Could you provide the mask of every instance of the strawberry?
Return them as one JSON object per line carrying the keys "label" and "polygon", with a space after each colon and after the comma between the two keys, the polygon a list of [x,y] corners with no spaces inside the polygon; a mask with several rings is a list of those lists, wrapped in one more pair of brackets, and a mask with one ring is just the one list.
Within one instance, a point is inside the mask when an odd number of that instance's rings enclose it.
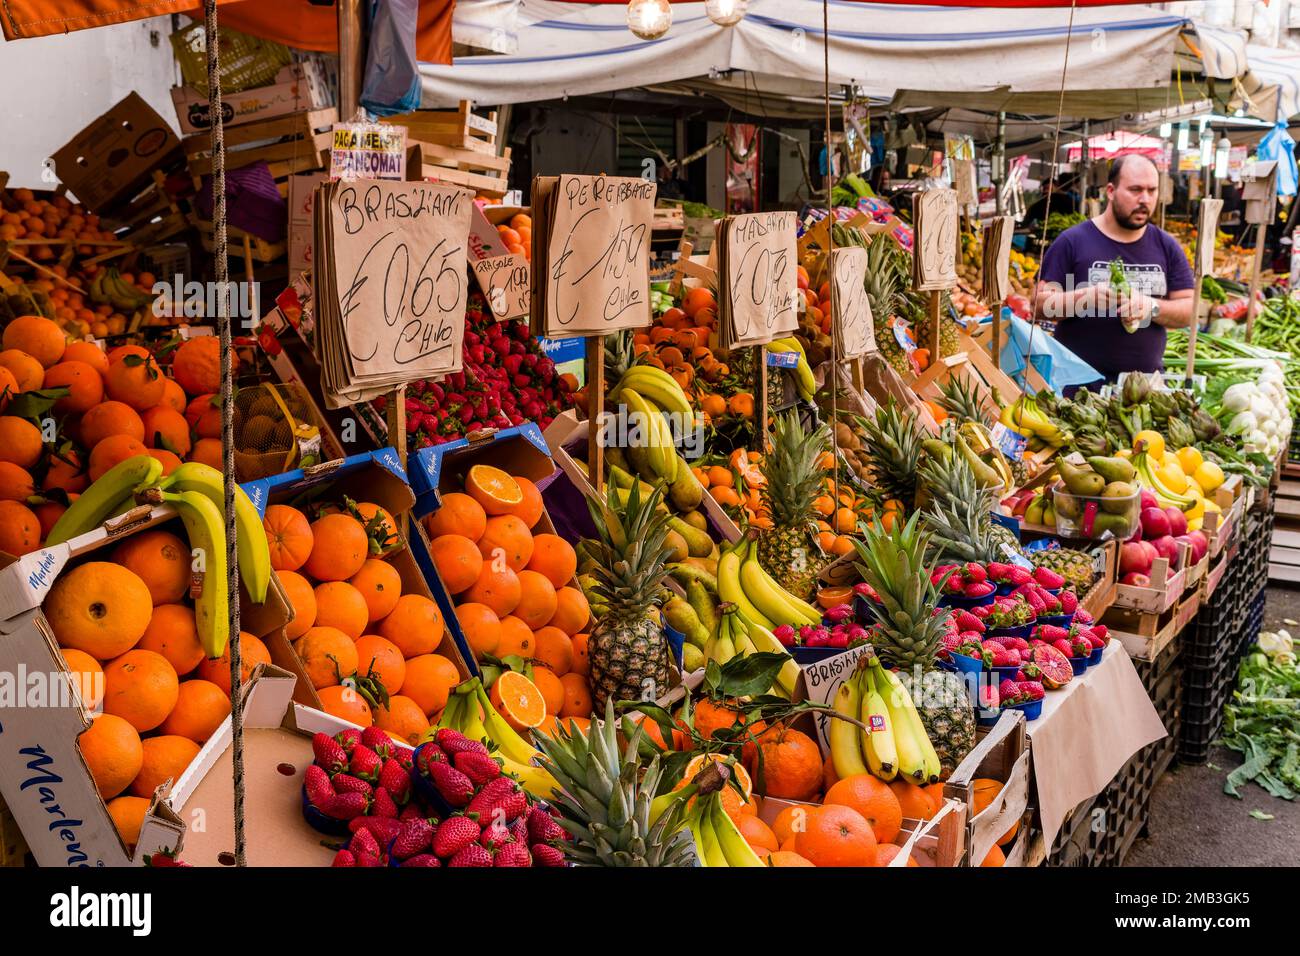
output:
{"label": "strawberry", "polygon": [[995,645],[992,651],[992,664],[996,667],[1001,667],[1018,666],[1020,659],[1018,653],[999,645]]}
{"label": "strawberry", "polygon": [[1023,568],[1015,566],[1011,566],[1008,576],[1010,583],[1017,586],[1024,584],[1030,583],[1033,579],[1032,575]]}
{"label": "strawberry", "polygon": [[554,846],[543,843],[534,843],[531,847],[534,866],[547,867],[562,867],[566,865],[563,851]]}
{"label": "strawberry", "polygon": [[494,864],[492,854],[486,849],[476,844],[471,843],[453,855],[448,864],[451,867],[490,867]]}
{"label": "strawberry", "polygon": [[1073,656],[1078,657],[1085,657],[1090,655],[1092,650],[1092,644],[1087,638],[1081,635],[1077,635],[1071,640],[1070,645],[1073,650]]}
{"label": "strawberry", "polygon": [[1093,649],[1104,648],[1107,642],[1104,640],[1093,631],[1089,631],[1084,634]]}
{"label": "strawberry", "polygon": [[397,805],[387,789],[380,787],[375,790],[372,811],[373,816],[389,819],[396,819],[399,813]]}
{"label": "strawberry", "polygon": [[388,793],[396,803],[401,804],[405,803],[410,799],[411,782],[407,771],[403,769],[396,759],[389,757],[382,765],[378,779],[380,788]]}
{"label": "strawberry", "polygon": [[459,752],[470,751],[488,755],[488,749],[481,741],[471,740],[458,732],[447,728],[443,728],[438,731],[435,739],[439,747],[450,757]]}
{"label": "strawberry", "polygon": [[507,844],[513,842],[514,838],[505,823],[497,821],[493,821],[484,826],[481,831],[478,844],[492,851],[496,851]]}
{"label": "strawberry", "polygon": [[957,610],[952,618],[958,630],[964,632],[968,631],[983,632],[985,628],[982,620],[969,612],[965,610]]}
{"label": "strawberry", "polygon": [[389,850],[390,854],[398,860],[404,860],[423,852],[430,850],[435,833],[435,828],[427,819],[418,818],[402,823],[400,831]]}
{"label": "strawberry", "polygon": [[965,586],[959,574],[954,574],[945,581],[943,590],[945,594],[959,595],[963,593]]}
{"label": "strawberry", "polygon": [[1092,624],[1094,620],[1091,614],[1085,608],[1079,608],[1074,612],[1075,616],[1074,619],[1076,623],[1085,624]]}
{"label": "strawberry", "polygon": [[377,868],[383,865],[383,861],[380,855],[370,855],[366,854],[357,856],[357,866],[363,868]]}
{"label": "strawberry", "polygon": [[1040,700],[1045,696],[1043,683],[1034,680],[1018,682],[1021,695],[1026,697],[1030,700]]}
{"label": "strawberry", "polygon": [[1108,641],[1109,637],[1109,634],[1107,626],[1103,624],[1093,624],[1089,626],[1092,634],[1104,641]]}
{"label": "strawberry", "polygon": [[956,650],[962,644],[964,639],[962,635],[951,631],[944,634],[941,639],[941,647],[944,652],[951,652]]}
{"label": "strawberry", "polygon": [[983,598],[992,593],[997,588],[992,583],[985,581],[983,582],[971,582],[964,587],[961,592],[963,597],[970,599],[978,599]]}
{"label": "strawberry", "polygon": [[312,746],[316,765],[328,774],[333,774],[348,769],[348,754],[341,744],[332,737],[322,732],[317,732],[312,739]]}
{"label": "strawberry", "polygon": [[1077,594],[1072,590],[1067,589],[1062,591],[1057,597],[1061,605],[1061,613],[1066,614],[1075,614],[1078,608],[1078,601]]}
{"label": "strawberry", "polygon": [[546,809],[539,805],[534,805],[529,811],[527,818],[527,824],[530,843],[545,841],[561,840],[565,838],[566,832]]}
{"label": "strawberry", "polygon": [[1029,643],[1024,638],[1018,637],[1011,637],[1006,639],[1005,646],[1021,652],[1023,653],[1029,649]]}
{"label": "strawberry", "polygon": [[336,819],[347,820],[366,814],[369,808],[370,800],[367,795],[358,792],[336,793],[322,805],[318,807],[323,813]]}
{"label": "strawberry", "polygon": [[523,815],[510,822],[507,828],[514,841],[525,845],[529,842],[530,836],[528,826],[528,815]]}
{"label": "strawberry", "polygon": [[418,760],[416,761],[417,769],[427,776],[429,765],[435,762],[447,762],[449,758],[437,744],[430,742],[420,748]]}
{"label": "strawberry", "polygon": [[444,799],[453,807],[465,807],[474,796],[475,790],[473,783],[467,776],[449,764],[440,762],[429,765],[429,777]]}
{"label": "strawberry", "polygon": [[986,581],[988,576],[985,568],[981,565],[975,562],[968,562],[964,567],[965,576],[968,581],[975,582],[982,582]]}
{"label": "strawberry", "polygon": [[391,757],[397,748],[391,737],[377,726],[373,725],[362,730],[361,735],[361,744],[373,751],[382,758]]}
{"label": "strawberry", "polygon": [[1074,656],[1073,650],[1069,641],[1065,639],[1060,639],[1051,642],[1051,644],[1068,658]]}
{"label": "strawberry", "polygon": [[985,566],[988,579],[1000,582],[1004,582],[1010,580],[1010,573],[1013,566],[1005,563],[995,562],[988,562]]}
{"label": "strawberry", "polygon": [[973,630],[964,630],[958,634],[959,642],[959,646],[970,643],[978,644],[981,640],[981,632]]}
{"label": "strawberry", "polygon": [[438,857],[428,853],[422,853],[411,857],[398,864],[402,867],[440,867],[442,864]]}
{"label": "strawberry", "polygon": [[1065,582],[1063,577],[1051,569],[1044,567],[1039,567],[1034,570],[1033,575],[1034,579],[1042,586],[1049,589],[1057,589],[1064,586]]}
{"label": "strawberry", "polygon": [[403,822],[407,820],[420,817],[422,814],[420,808],[413,802],[403,807],[398,817],[399,821]]}
{"label": "strawberry", "polygon": [[361,734],[360,730],[353,728],[348,728],[336,734],[334,738],[343,748],[346,753],[350,756],[355,746],[359,744],[361,740]]}
{"label": "strawberry", "polygon": [[992,605],[983,605],[970,610],[970,614],[982,622],[992,613]]}
{"label": "strawberry", "polygon": [[1046,604],[1036,591],[1027,591],[1024,596],[1027,602],[1034,611],[1036,615],[1044,613],[1047,608]]}
{"label": "strawberry", "polygon": [[499,777],[483,786],[470,802],[468,806],[469,812],[478,814],[479,819],[484,820],[500,816],[509,821],[526,812],[528,805],[527,795],[521,789],[517,781],[509,777]]}
{"label": "strawberry", "polygon": [[1041,676],[1041,668],[1034,662],[1030,660],[1021,665],[1021,672],[1030,682],[1038,680]]}
{"label": "strawberry", "polygon": [[379,844],[374,835],[367,829],[357,829],[348,845],[348,849],[358,858],[368,855],[377,857],[381,852]]}
{"label": "strawberry", "polygon": [[462,751],[455,754],[452,759],[453,765],[468,777],[476,785],[483,785],[501,776],[501,764],[491,756],[473,751]]}
{"label": "strawberry", "polygon": [[357,862],[355,856],[348,849],[340,849],[336,854],[331,864],[331,867],[357,867]]}
{"label": "strawberry", "polygon": [[397,746],[393,757],[397,762],[401,768],[409,773],[413,765],[413,749]]}
{"label": "strawberry", "polygon": [[335,774],[331,782],[337,793],[359,793],[364,795],[368,798],[373,795],[373,788],[369,782],[347,773]]}
{"label": "strawberry", "polygon": [[526,844],[513,842],[504,846],[496,853],[493,863],[494,867],[510,867],[523,868],[532,866],[532,857]]}
{"label": "strawberry", "polygon": [[1035,636],[1048,643],[1053,643],[1058,640],[1069,638],[1069,631],[1063,628],[1052,625],[1039,625],[1036,630]]}
{"label": "strawberry", "polygon": [[457,815],[449,817],[441,822],[433,838],[432,844],[433,852],[444,858],[451,857],[478,840],[481,832],[480,826],[470,817]]}
{"label": "strawberry", "polygon": [[382,764],[382,760],[375,751],[364,745],[358,745],[352,752],[349,769],[353,775],[373,783],[377,781]]}
{"label": "strawberry", "polygon": [[325,800],[334,795],[335,791],[325,770],[316,764],[311,764],[306,769],[304,776],[304,784],[308,799],[313,804],[319,807]]}
{"label": "strawberry", "polygon": [[1008,679],[1003,679],[998,686],[999,699],[1004,703],[1012,702],[1018,695],[1018,687],[1016,683]]}
{"label": "strawberry", "polygon": [[396,837],[401,829],[401,825],[396,819],[378,817],[373,816],[356,817],[348,822],[349,830],[354,833],[362,829],[368,830],[380,845],[386,845]]}

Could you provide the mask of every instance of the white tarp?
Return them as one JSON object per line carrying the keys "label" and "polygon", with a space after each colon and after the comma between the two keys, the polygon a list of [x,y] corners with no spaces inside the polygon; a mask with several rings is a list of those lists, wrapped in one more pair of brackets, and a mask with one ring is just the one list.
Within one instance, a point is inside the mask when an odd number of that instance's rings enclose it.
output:
{"label": "white tarp", "polygon": [[1242,79],[1242,87],[1249,97],[1253,114],[1270,122],[1288,119],[1300,113],[1300,51],[1249,44],[1247,51],[1249,73]]}
{"label": "white tarp", "polygon": [[[1070,56],[1066,88],[1097,90],[1145,89],[1168,86],[1178,34],[1189,21],[1146,6],[1079,8],[1074,10],[1054,8],[1003,10],[862,3],[830,0],[830,84],[857,86],[865,95],[889,98],[898,90],[1046,92],[1060,90],[1067,43]],[[822,7],[820,0],[750,0],[746,19],[732,28],[717,27],[706,18],[703,3],[673,4],[674,25],[663,38],[640,41],[626,28],[626,7],[521,0],[515,31],[518,49],[511,54],[457,57],[451,66],[421,64],[424,108],[452,105],[462,99],[493,105],[554,99],[674,83],[746,70],[766,94],[784,95],[787,80],[800,88],[823,80]]]}

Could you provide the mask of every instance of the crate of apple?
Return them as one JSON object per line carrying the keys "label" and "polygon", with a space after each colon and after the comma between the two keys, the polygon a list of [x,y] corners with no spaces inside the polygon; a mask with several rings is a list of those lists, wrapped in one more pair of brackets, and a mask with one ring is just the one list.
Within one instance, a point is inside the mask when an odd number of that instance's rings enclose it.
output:
{"label": "crate of apple", "polygon": [[1141,493],[1140,527],[1135,534],[1121,546],[1119,561],[1120,583],[1140,587],[1153,587],[1152,574],[1157,558],[1164,557],[1168,564],[1166,580],[1180,570],[1183,554],[1182,544],[1187,546],[1187,559],[1191,565],[1197,565],[1208,552],[1209,544],[1207,536],[1200,530],[1188,531],[1186,515],[1176,507],[1161,508],[1153,493],[1144,489]]}

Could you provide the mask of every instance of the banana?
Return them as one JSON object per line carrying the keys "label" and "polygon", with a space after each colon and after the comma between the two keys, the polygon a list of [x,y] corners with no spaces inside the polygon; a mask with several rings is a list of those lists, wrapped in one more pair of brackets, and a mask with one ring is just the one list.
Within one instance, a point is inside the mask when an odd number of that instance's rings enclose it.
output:
{"label": "banana", "polygon": [[1146,452],[1137,452],[1131,460],[1137,474],[1139,481],[1154,493],[1162,507],[1176,507],[1184,511],[1194,506],[1196,501],[1194,497],[1173,492],[1161,479],[1156,468],[1152,464]]}
{"label": "banana", "polygon": [[522,764],[499,752],[496,757],[502,761],[503,772],[517,778],[524,789],[533,796],[539,799],[551,799],[561,790],[554,777],[544,767],[527,764]]}
{"label": "banana", "polygon": [[748,635],[759,651],[763,652],[783,654],[787,658],[777,676],[777,684],[787,697],[793,697],[796,688],[796,684],[801,672],[799,667],[787,650],[769,629],[752,621],[738,610],[737,614]]}
{"label": "banana", "polygon": [[911,694],[895,673],[883,667],[878,658],[873,658],[871,664],[873,668],[873,678],[888,710],[899,758],[899,771],[922,785],[939,781],[941,767],[937,754],[924,729]]}
{"label": "banana", "polygon": [[764,864],[740,832],[735,823],[722,807],[719,799],[711,795],[708,810],[714,834],[729,867],[763,867]]}
{"label": "banana", "polygon": [[130,500],[132,495],[155,484],[162,475],[162,463],[150,455],[137,455],[125,460],[112,468],[87,488],[58,519],[48,535],[45,543],[47,547],[62,543],[96,528],[112,515],[123,502]]}
{"label": "banana", "polygon": [[[854,724],[836,717],[832,717],[827,731],[832,760],[836,775],[840,779],[859,774],[870,773],[869,768],[863,759],[859,728]],[[856,680],[851,675],[838,687],[833,706],[835,713],[860,720],[861,704],[861,692]]]}
{"label": "banana", "polygon": [[702,800],[697,799],[694,814],[696,825],[692,832],[697,837],[697,846],[700,850],[706,866],[724,868],[730,866],[720,846],[710,817],[704,813],[706,808]]}
{"label": "banana", "polygon": [[104,283],[106,276],[106,270],[100,270],[96,275],[90,286],[90,299],[98,304],[111,304],[107,293],[104,289]]}
{"label": "banana", "polygon": [[185,525],[191,549],[203,556],[203,572],[201,592],[195,600],[195,619],[200,642],[208,657],[219,657],[224,653],[229,636],[229,606],[224,523],[220,511],[205,495],[196,491],[182,491],[178,493],[164,492],[163,499],[175,506]]}
{"label": "banana", "polygon": [[867,672],[857,675],[862,683],[861,721],[872,730],[862,732],[862,748],[872,774],[885,781],[893,780],[897,775],[898,755],[888,711],[868,668]]}
{"label": "banana", "polygon": [[777,625],[750,601],[740,581],[739,575],[742,563],[742,558],[736,545],[723,552],[718,564],[717,592],[721,601],[735,604],[741,613],[749,619],[771,629]]}
{"label": "banana", "polygon": [[812,617],[796,604],[797,600],[768,576],[756,559],[751,556],[742,560],[739,570],[739,580],[745,594],[755,607],[759,609],[766,618],[778,622],[800,625],[820,622],[820,615]]}
{"label": "banana", "polygon": [[[255,506],[240,486],[236,484],[234,489],[236,521],[236,542],[240,575],[253,602],[259,604],[264,603],[269,584],[271,572],[269,545],[264,527]],[[181,465],[160,483],[164,489],[174,488],[184,491],[196,491],[208,498],[224,516],[224,480],[221,472],[203,462],[188,462]]]}
{"label": "banana", "polygon": [[653,473],[655,482],[662,479],[671,483],[676,477],[676,457],[671,445],[664,447],[660,426],[664,423],[658,411],[634,389],[624,388],[620,397],[631,413],[637,416],[636,429],[641,442],[629,442],[629,449],[642,446],[645,450],[645,460]]}
{"label": "banana", "polygon": [[762,565],[757,556],[757,549],[756,544],[751,546],[750,559],[758,568],[764,580],[778,593],[784,603],[789,605],[795,610],[810,624],[819,624],[822,619],[822,614],[817,608],[783,588]]}
{"label": "banana", "polygon": [[694,410],[681,387],[665,370],[649,365],[637,365],[627,371],[619,382],[618,389],[632,388],[665,411],[682,417],[684,423],[694,420]]}

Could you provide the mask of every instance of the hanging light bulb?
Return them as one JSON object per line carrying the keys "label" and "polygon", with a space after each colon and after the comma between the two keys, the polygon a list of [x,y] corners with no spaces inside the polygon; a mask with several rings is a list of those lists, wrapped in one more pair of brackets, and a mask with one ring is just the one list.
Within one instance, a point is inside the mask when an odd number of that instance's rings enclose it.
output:
{"label": "hanging light bulb", "polygon": [[709,19],[715,24],[725,27],[735,25],[745,16],[749,0],[706,0],[705,11]]}
{"label": "hanging light bulb", "polygon": [[645,40],[654,40],[664,35],[669,29],[672,23],[672,10],[668,0],[630,0],[627,11],[627,24],[630,31],[639,38]]}

